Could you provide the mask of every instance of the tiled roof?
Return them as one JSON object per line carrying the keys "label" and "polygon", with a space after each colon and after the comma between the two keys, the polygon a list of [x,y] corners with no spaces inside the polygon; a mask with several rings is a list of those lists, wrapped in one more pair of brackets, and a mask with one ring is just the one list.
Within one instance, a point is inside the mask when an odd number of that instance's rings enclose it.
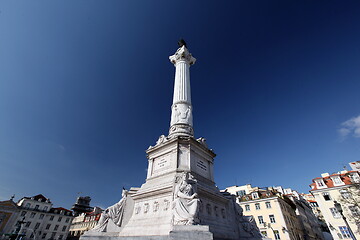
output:
{"label": "tiled roof", "polygon": [[[328,188],[336,187],[331,177],[339,176],[341,179],[345,184],[345,185],[349,185],[353,184],[349,176],[349,173],[359,172],[357,171],[348,171],[345,173],[335,173],[325,177],[320,177],[314,178],[312,181],[314,182],[309,185],[312,189],[310,191],[316,190],[320,189],[317,187],[316,180],[322,179],[327,187]],[[322,189],[324,188],[319,188]]]}
{"label": "tiled roof", "polygon": [[61,207],[57,207],[59,208],[52,208],[51,207],[50,212],[55,213],[55,211],[61,212],[59,211],[62,211],[67,212],[72,214],[72,211]]}
{"label": "tiled roof", "polygon": [[39,201],[40,198],[41,200],[41,202],[46,202],[44,201],[49,200],[50,202],[50,200],[41,194],[36,195],[31,197],[25,197],[23,198],[29,199],[33,199],[37,201]]}

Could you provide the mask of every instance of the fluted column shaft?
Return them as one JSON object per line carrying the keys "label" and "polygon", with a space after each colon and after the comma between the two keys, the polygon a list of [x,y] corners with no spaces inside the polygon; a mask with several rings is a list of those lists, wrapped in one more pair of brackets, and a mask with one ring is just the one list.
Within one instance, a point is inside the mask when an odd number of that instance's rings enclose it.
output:
{"label": "fluted column shaft", "polygon": [[170,60],[174,65],[176,69],[175,74],[174,92],[173,99],[171,119],[170,126],[169,135],[170,137],[177,136],[193,136],[193,125],[192,108],[191,99],[190,76],[190,65],[194,64],[196,60],[189,52],[185,46],[181,46],[174,55],[169,57]]}
{"label": "fluted column shaft", "polygon": [[191,98],[190,79],[189,64],[185,61],[179,61],[176,63],[175,80],[174,89],[173,104],[175,104],[181,102],[186,102],[190,104],[191,106]]}

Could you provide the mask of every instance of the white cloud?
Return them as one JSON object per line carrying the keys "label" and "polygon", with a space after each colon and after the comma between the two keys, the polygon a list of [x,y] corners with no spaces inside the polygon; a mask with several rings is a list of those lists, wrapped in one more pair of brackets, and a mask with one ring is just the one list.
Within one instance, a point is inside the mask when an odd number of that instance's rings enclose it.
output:
{"label": "white cloud", "polygon": [[360,115],[356,117],[354,117],[342,123],[341,126],[342,126],[338,131],[340,135],[343,139],[350,135],[356,138],[360,138]]}

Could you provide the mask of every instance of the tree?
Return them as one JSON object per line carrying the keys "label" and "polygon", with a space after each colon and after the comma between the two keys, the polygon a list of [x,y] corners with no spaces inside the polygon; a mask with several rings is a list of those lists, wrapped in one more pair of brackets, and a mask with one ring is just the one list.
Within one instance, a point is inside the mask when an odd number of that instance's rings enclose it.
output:
{"label": "tree", "polygon": [[349,222],[354,223],[357,227],[356,232],[360,234],[360,184],[359,182],[355,182],[353,183],[347,187],[340,190],[339,190],[341,195],[338,200],[342,207],[344,214]]}

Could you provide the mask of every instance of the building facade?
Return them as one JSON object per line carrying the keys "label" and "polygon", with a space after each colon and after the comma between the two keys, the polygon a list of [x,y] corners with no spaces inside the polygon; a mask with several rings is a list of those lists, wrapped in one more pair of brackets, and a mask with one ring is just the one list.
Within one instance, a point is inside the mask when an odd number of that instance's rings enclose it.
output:
{"label": "building facade", "polygon": [[[349,171],[345,170],[334,174],[325,173],[318,177],[312,180],[312,184],[310,184],[311,190],[310,190],[319,206],[323,216],[334,239],[360,239],[360,210],[359,206],[360,200],[360,177],[358,169]],[[353,169],[356,168],[358,162],[350,163],[350,165]]]}
{"label": "building facade", "polygon": [[0,239],[4,238],[6,233],[7,234],[11,233],[11,231],[13,227],[17,222],[17,218],[19,214],[20,210],[16,204],[17,203],[13,202],[13,197],[12,199],[5,201],[0,201]]}
{"label": "building facade", "polygon": [[93,211],[94,210],[93,207],[90,206],[91,198],[88,196],[79,196],[76,201],[74,205],[73,205],[71,209],[74,213],[75,218],[83,213],[89,213]]}
{"label": "building facade", "polygon": [[249,184],[241,186],[236,186],[228,187],[226,191],[237,196],[238,203],[242,208],[245,216],[253,216],[254,219],[262,235],[265,237],[273,239],[290,239],[292,240],[323,239],[323,235],[320,227],[310,207],[305,200],[301,199],[300,195],[290,189],[285,189],[281,187],[269,187],[264,189],[257,187],[253,187]]}
{"label": "building facade", "polygon": [[9,232],[5,232],[2,239],[6,239],[6,234],[18,232],[22,238],[29,239],[55,239],[59,240],[66,239],[73,216],[72,211],[66,209],[61,207],[53,208],[53,205],[49,199],[40,194],[32,197],[24,197],[17,202],[16,205],[18,212],[11,225],[7,227]]}
{"label": "building facade", "polygon": [[69,232],[69,239],[77,239],[87,231],[93,229],[97,224],[101,216],[101,214],[103,210],[101,208],[95,207],[93,211],[89,213],[90,212],[86,212],[82,213],[73,219]]}

